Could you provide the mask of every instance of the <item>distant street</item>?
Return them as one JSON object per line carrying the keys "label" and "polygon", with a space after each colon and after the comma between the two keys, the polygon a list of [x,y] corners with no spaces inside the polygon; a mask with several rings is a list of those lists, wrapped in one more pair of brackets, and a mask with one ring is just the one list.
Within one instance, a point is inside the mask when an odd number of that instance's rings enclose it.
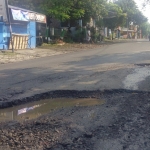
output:
{"label": "distant street", "polygon": [[150,42],[146,41],[138,41],[140,42],[114,44],[112,45],[102,47],[98,49],[86,50],[88,51],[75,52],[68,54],[63,54],[55,56],[47,57],[9,64],[0,65],[0,98],[1,102],[13,100],[31,96],[49,91],[60,90],[93,90],[116,89],[124,89],[144,91],[150,91],[149,81],[150,79],[150,67],[147,65],[150,65]]}

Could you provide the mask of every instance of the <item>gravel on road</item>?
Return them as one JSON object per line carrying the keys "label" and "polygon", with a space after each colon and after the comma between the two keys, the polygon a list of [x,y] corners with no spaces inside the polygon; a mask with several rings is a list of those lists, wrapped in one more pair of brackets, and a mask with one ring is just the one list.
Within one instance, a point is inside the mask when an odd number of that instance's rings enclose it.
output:
{"label": "gravel on road", "polygon": [[[16,122],[16,121],[4,123],[0,123],[0,149],[11,150],[54,150],[150,150],[150,118],[149,120],[150,112],[150,93],[148,92],[131,91],[123,90],[111,90],[109,91],[84,91],[75,93],[77,97],[92,97],[105,100],[105,103],[101,105],[89,106],[75,106],[67,108],[61,108],[53,111],[48,114],[37,119],[21,122]],[[70,97],[69,93],[67,97]]]}

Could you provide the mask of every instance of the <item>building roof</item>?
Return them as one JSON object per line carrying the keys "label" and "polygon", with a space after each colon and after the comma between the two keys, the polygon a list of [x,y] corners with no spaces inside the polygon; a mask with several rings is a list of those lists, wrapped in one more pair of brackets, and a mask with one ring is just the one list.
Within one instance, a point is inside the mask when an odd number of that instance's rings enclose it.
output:
{"label": "building roof", "polygon": [[[29,10],[17,7],[9,5],[8,4],[8,8],[12,9],[13,10],[19,10],[30,13],[31,14],[35,14],[30,16],[33,16],[29,19],[34,20],[37,22],[44,23],[48,22],[46,20],[46,16],[47,15],[43,14]],[[23,21],[25,20],[20,20],[20,19],[19,17],[19,21]],[[26,22],[27,18],[24,17]],[[15,13],[15,18],[17,16]],[[36,18],[35,16],[36,14]],[[18,21],[18,18],[17,19]]]}
{"label": "building roof", "polygon": [[42,15],[46,15],[44,14],[33,11],[25,9],[18,7],[10,5],[8,5],[8,8],[17,9],[29,12],[33,13],[37,13]]}

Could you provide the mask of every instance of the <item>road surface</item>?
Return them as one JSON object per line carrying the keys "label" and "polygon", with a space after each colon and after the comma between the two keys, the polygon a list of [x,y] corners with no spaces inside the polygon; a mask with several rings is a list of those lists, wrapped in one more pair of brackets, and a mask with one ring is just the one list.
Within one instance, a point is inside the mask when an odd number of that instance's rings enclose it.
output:
{"label": "road surface", "polygon": [[[150,150],[150,118],[149,120],[150,112],[150,88],[149,84],[150,78],[150,42],[135,42],[133,43],[128,43],[116,44],[97,49],[62,55],[37,59],[4,65],[0,65],[0,94],[1,104],[7,104],[3,102],[11,101],[16,102],[16,100],[42,93],[50,91],[56,91],[51,93],[53,95],[66,93],[67,97],[80,97],[95,98],[103,104],[91,106],[75,106],[67,108],[63,107],[52,111],[47,114],[36,119],[27,121],[20,123],[15,121],[3,123],[0,122],[0,149],[10,150],[12,149],[23,150],[27,149],[32,150],[111,150]],[[65,92],[68,90],[78,90],[74,91]],[[65,91],[57,91],[59,90],[67,90]],[[45,103],[45,108],[48,106]],[[37,113],[40,113],[37,108]]]}
{"label": "road surface", "polygon": [[[71,53],[57,56],[47,57],[26,61],[9,64],[5,64],[0,66],[0,98],[1,102],[19,99],[50,91],[59,90],[93,90],[116,89],[124,89],[144,91],[149,91],[150,87],[148,83],[150,74],[150,69],[148,65],[150,62],[150,42],[135,42],[133,43],[128,43],[116,44],[107,46],[97,49]],[[141,66],[138,64],[142,64]]]}

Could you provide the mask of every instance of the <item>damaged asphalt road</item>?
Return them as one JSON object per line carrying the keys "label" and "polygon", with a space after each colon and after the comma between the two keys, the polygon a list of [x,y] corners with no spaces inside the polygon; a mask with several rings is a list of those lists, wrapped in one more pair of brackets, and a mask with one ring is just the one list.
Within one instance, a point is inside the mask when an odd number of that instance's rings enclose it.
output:
{"label": "damaged asphalt road", "polygon": [[[13,101],[27,97],[31,97],[37,94],[41,94],[46,92],[58,90],[78,90],[80,91],[85,90],[126,89],[130,90],[149,91],[150,89],[148,85],[145,88],[143,85],[144,81],[147,81],[150,73],[150,66],[140,66],[135,64],[150,64],[150,54],[149,50],[150,42],[135,42],[131,43],[116,44],[102,47],[91,50],[87,50],[49,57],[47,57],[31,60],[9,64],[0,65],[0,106],[7,101]],[[131,80],[133,83],[132,85]]]}
{"label": "damaged asphalt road", "polygon": [[85,92],[80,92],[74,91],[70,92],[70,97],[74,92],[78,97],[82,96],[89,97],[89,95],[105,101],[105,103],[101,105],[89,106],[77,106],[55,110],[48,114],[39,118],[34,120],[26,121],[22,123],[15,122],[3,123],[0,124],[0,133],[1,131],[0,139],[1,149],[15,149],[46,150],[142,150],[146,150],[150,149],[150,127],[149,129],[150,123],[149,119],[150,111],[150,93],[146,92],[136,92],[121,90],[116,90],[112,91],[107,91],[103,92],[97,91]]}
{"label": "damaged asphalt road", "polygon": [[55,110],[46,115],[34,120],[26,121],[22,123],[14,121],[7,123],[0,123],[0,149],[9,149],[52,150],[142,150],[150,150],[150,123],[149,119],[150,107],[149,103],[150,101],[150,85],[149,87],[150,75],[150,57],[149,42],[138,42],[136,43],[130,43],[116,44],[97,49],[90,50],[50,57],[48,57],[0,66],[0,80],[1,84],[0,89],[0,107],[2,108],[21,104],[26,102],[38,100],[47,98],[64,97],[68,98],[72,97],[79,98],[91,97],[106,101],[103,105],[88,106],[75,106],[67,108],[63,108]]}

